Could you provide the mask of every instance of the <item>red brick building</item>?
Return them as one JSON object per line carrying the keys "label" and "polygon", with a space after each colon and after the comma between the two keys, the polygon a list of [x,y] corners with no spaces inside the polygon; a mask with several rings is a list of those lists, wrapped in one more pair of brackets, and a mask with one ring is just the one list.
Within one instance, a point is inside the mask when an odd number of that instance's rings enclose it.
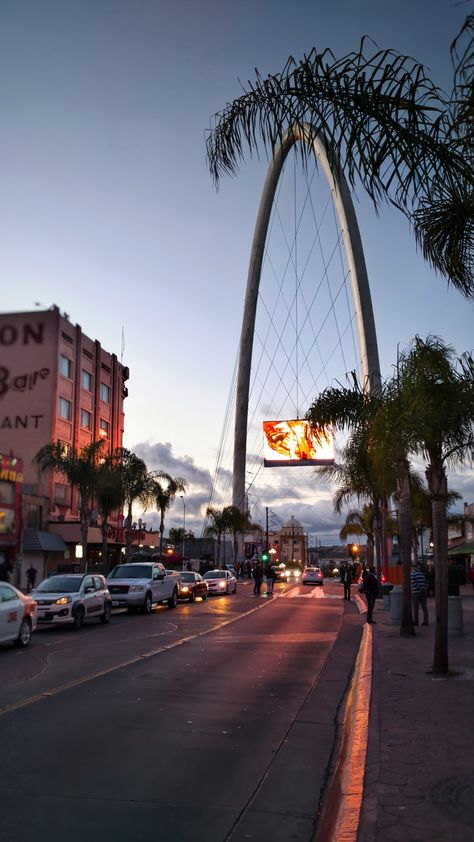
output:
{"label": "red brick building", "polygon": [[[123,405],[127,392],[128,369],[119,362],[116,355],[104,350],[99,341],[86,336],[79,325],[74,325],[54,306],[46,311],[0,314],[0,453],[13,454],[22,460],[24,477],[24,494],[28,501],[28,513],[23,511],[23,525],[37,523],[36,530],[40,534],[45,523],[49,521],[49,531],[61,535],[61,524],[69,523],[68,534],[63,536],[68,546],[65,556],[67,561],[76,543],[76,535],[72,523],[77,526],[77,543],[80,543],[77,491],[72,489],[58,476],[49,478],[39,475],[33,460],[39,449],[47,443],[59,441],[78,450],[85,445],[102,437],[110,449],[122,446],[124,423]],[[41,535],[32,536],[30,527],[28,538],[36,548],[41,545]],[[46,518],[44,510],[45,504],[48,509]]]}

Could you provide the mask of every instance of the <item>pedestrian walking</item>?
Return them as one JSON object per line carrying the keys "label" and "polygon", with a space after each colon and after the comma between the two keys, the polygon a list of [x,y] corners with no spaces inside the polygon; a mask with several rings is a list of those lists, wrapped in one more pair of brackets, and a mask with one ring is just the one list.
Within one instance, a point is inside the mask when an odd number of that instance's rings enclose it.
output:
{"label": "pedestrian walking", "polygon": [[254,587],[253,591],[254,595],[260,595],[260,593],[263,577],[263,567],[260,561],[257,561],[253,572],[254,582]]}
{"label": "pedestrian walking", "polygon": [[423,625],[427,627],[429,618],[428,615],[427,600],[428,584],[420,564],[416,564],[411,573],[411,581],[413,616],[414,625],[419,625],[419,609],[421,606],[423,614]]}
{"label": "pedestrian walking", "polygon": [[247,576],[249,580],[252,578],[252,566],[250,561],[247,561],[247,566],[246,564],[247,572]]}
{"label": "pedestrian walking", "polygon": [[37,572],[36,568],[32,565],[26,570],[27,586],[27,593],[34,589],[36,580]]}
{"label": "pedestrian walking", "polygon": [[353,571],[350,565],[346,565],[342,572],[341,578],[344,588],[344,600],[350,600],[351,596],[351,585],[353,581]]}
{"label": "pedestrian walking", "polygon": [[267,590],[267,597],[273,597],[274,584],[276,576],[275,570],[272,565],[268,565],[266,572]]}
{"label": "pedestrian walking", "polygon": [[364,568],[362,575],[362,586],[361,591],[365,595],[367,603],[367,623],[374,624],[377,622],[373,619],[373,611],[378,593],[379,590],[377,578],[375,574],[375,570],[372,566],[370,569]]}

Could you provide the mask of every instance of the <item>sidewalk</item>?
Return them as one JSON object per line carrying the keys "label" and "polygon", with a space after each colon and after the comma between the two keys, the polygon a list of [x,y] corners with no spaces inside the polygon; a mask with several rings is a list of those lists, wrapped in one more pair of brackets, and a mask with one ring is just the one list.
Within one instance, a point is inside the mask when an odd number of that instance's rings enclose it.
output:
{"label": "sidewalk", "polygon": [[474,842],[474,594],[471,584],[462,588],[464,637],[449,637],[449,664],[451,675],[446,679],[434,678],[429,672],[433,659],[434,637],[434,599],[428,599],[430,626],[417,626],[415,638],[400,638],[399,626],[391,625],[389,613],[378,600],[373,629],[373,679],[363,800],[357,842]]}

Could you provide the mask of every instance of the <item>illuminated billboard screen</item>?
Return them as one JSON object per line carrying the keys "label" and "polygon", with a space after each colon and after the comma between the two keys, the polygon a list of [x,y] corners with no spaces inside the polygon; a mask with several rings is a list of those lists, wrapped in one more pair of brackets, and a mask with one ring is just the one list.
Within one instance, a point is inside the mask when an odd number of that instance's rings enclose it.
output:
{"label": "illuminated billboard screen", "polygon": [[291,420],[287,421],[263,421],[264,439],[264,466],[271,467],[303,465],[303,466],[332,464],[334,460],[334,447],[331,432],[326,432],[324,437],[319,441],[317,436],[313,433],[308,422],[304,420]]}

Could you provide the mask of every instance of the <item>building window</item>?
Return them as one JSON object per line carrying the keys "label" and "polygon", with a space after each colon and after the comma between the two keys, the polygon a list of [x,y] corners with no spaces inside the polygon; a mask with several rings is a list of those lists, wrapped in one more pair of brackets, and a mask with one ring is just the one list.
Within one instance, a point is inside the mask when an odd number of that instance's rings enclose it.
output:
{"label": "building window", "polygon": [[86,410],[82,409],[81,410],[81,427],[82,427],[88,430],[91,430],[92,426],[92,417],[91,413]]}
{"label": "building window", "polygon": [[58,405],[58,413],[59,417],[70,421],[72,417],[72,406],[71,402],[59,396]]}
{"label": "building window", "polygon": [[65,456],[69,456],[71,452],[71,445],[70,443],[65,441],[59,440],[59,443],[61,447],[62,454]]}
{"label": "building window", "polygon": [[69,506],[71,499],[71,490],[70,486],[65,484],[59,483],[55,483],[54,490],[54,499],[56,503]]}
{"label": "building window", "polygon": [[92,391],[92,377],[91,373],[85,370],[82,370],[82,387],[86,390],[90,392]]}
{"label": "building window", "polygon": [[110,423],[104,419],[100,419],[99,426],[99,435],[104,438],[109,438],[110,430]]}
{"label": "building window", "polygon": [[72,379],[72,361],[64,355],[60,355],[59,364],[59,371],[61,375],[67,378]]}
{"label": "building window", "polygon": [[100,399],[106,403],[110,403],[111,390],[109,386],[101,382],[100,387]]}

